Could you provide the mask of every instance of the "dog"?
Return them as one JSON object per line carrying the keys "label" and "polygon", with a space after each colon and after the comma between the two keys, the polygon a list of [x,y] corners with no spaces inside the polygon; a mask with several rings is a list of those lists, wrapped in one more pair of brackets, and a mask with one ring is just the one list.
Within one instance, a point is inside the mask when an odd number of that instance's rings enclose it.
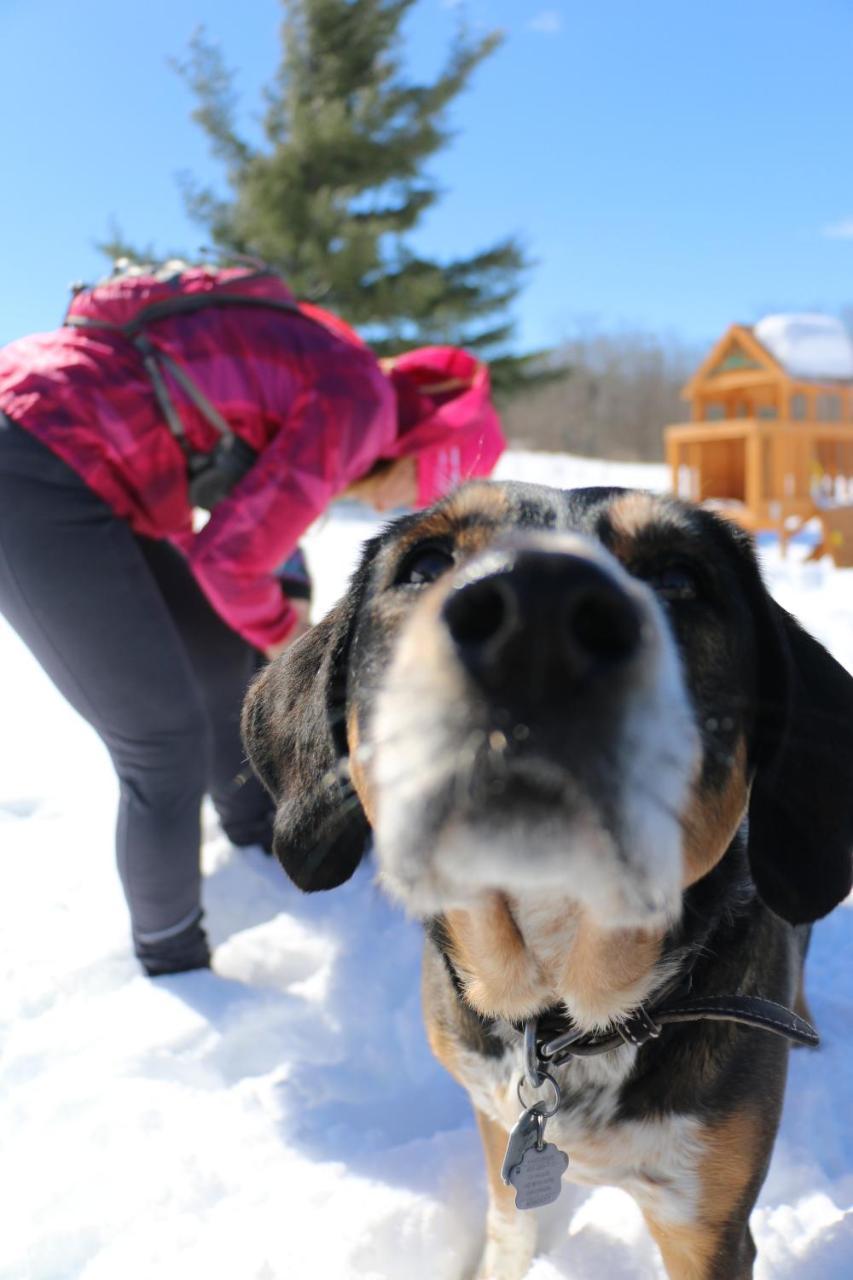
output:
{"label": "dog", "polygon": [[802,993],[802,969],[810,925],[850,892],[853,839],[853,679],[764,589],[750,537],[708,511],[670,498],[616,488],[563,491],[525,484],[474,482],[426,512],[400,518],[368,544],[345,599],[254,683],[244,708],[244,739],[253,765],[277,802],[274,850],[292,880],[305,891],[333,888],[352,875],[373,836],[381,881],[426,926],[422,996],[433,1053],[470,1094],[484,1147],[490,1200],[479,1280],[521,1280],[535,1255],[535,1218],[515,1206],[537,1195],[537,1178],[518,1171],[551,1153],[541,1171],[553,1199],[568,1154],[568,1178],[622,1187],[638,1202],[671,1280],[744,1280],[754,1273],[749,1216],[767,1169],[782,1107],[789,1042],[815,1043]]}

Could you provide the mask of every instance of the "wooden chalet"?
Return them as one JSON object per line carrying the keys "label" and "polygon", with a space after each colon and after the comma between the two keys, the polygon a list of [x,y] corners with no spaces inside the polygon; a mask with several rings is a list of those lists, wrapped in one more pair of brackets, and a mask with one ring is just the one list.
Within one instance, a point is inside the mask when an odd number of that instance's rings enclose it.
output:
{"label": "wooden chalet", "polygon": [[681,393],[690,405],[690,421],[665,428],[666,456],[672,471],[673,491],[689,500],[714,503],[724,514],[752,530],[773,529],[784,537],[810,517],[821,516],[827,528],[845,521],[840,509],[853,506],[853,347],[840,322],[826,316],[772,316],[753,327],[735,324],[722,336]]}

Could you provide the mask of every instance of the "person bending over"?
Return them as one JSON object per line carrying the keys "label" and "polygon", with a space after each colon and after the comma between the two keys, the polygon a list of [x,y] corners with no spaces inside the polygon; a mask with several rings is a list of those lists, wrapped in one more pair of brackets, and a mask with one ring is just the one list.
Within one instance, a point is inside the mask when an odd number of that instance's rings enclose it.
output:
{"label": "person bending over", "polygon": [[[200,804],[210,794],[227,837],[236,845],[271,844],[271,802],[245,764],[239,734],[239,707],[260,658],[278,654],[308,627],[306,605],[286,596],[287,573],[278,575],[304,531],[335,497],[349,490],[383,510],[402,505],[426,505],[465,477],[488,474],[504,446],[485,366],[458,348],[436,347],[408,353],[383,366],[345,323],[313,306],[298,304],[281,279],[266,270],[178,266],[130,272],[76,294],[60,330],[21,339],[0,350],[0,610],[72,706],[93,726],[108,748],[120,785],[116,843],[118,869],[128,906],[135,953],[150,976],[209,966],[210,952],[201,917]],[[212,512],[202,528],[193,514],[202,503]]]}

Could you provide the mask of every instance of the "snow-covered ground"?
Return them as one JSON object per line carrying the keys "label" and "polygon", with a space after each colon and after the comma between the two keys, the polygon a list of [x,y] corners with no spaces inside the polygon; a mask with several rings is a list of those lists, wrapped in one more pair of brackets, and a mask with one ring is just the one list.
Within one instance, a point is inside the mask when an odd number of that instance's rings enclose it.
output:
{"label": "snow-covered ground", "polygon": [[[465,1097],[428,1054],[418,1010],[419,930],[381,898],[368,865],[337,893],[302,898],[269,859],[232,850],[211,821],[204,851],[207,921],[216,950],[215,971],[150,982],[141,976],[128,948],[125,912],[112,864],[111,831],[115,789],[105,752],[86,726],[64,705],[14,636],[0,622],[0,833],[0,1278],[9,1280],[458,1280],[477,1255],[485,1197],[482,1161]],[[807,989],[825,1043],[818,1053],[795,1052],[782,1132],[753,1223],[759,1249],[758,1280],[848,1280],[853,1271],[853,1028],[849,978],[853,963],[853,923],[848,905],[817,927]],[[615,1190],[584,1191],[567,1185],[558,1204],[545,1213],[542,1248],[529,1280],[635,1280],[663,1275],[633,1202]],[[853,669],[853,572],[780,559],[771,544],[763,552],[767,575],[778,597]],[[511,453],[499,473],[564,485],[612,483],[664,487],[665,469]],[[343,508],[316,527],[308,547],[323,609],[340,590],[360,539],[373,527],[359,510]]]}

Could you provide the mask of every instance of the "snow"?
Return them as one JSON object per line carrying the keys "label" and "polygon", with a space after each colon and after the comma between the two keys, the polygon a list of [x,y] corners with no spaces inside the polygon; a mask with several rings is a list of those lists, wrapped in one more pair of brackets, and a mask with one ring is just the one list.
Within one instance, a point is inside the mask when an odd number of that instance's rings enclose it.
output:
{"label": "snow", "polygon": [[[215,971],[150,982],[141,976],[128,950],[126,917],[112,863],[111,832],[115,787],[104,751],[87,727],[63,704],[14,635],[0,623],[4,731],[0,737],[0,1095],[0,1278],[6,1280],[318,1280],[458,1280],[477,1257],[486,1196],[482,1160],[466,1098],[428,1052],[420,1017],[418,985],[420,931],[378,894],[369,864],[336,893],[303,898],[261,853],[233,851],[208,814],[204,857],[207,921],[216,950]],[[846,1280],[853,1270],[853,1010],[849,988],[853,941],[849,904],[817,928],[809,961],[808,994],[825,1043],[818,1053],[794,1052],[782,1131],[753,1222],[760,1253],[756,1280]],[[558,1204],[543,1212],[542,1246],[529,1280],[641,1280],[663,1274],[636,1207],[621,1191],[567,1186]],[[781,557],[772,543],[762,552],[772,589],[853,668],[853,572]],[[361,538],[375,527],[360,508],[342,507],[313,530],[308,550],[323,610],[340,590]],[[510,454],[501,463],[501,474],[562,484],[618,483],[663,488],[665,470],[552,456]]]}
{"label": "snow", "polygon": [[779,362],[791,376],[815,380],[853,379],[853,342],[840,319],[832,316],[812,313],[798,314],[778,314],[766,316],[755,325],[753,331],[756,337]]}

